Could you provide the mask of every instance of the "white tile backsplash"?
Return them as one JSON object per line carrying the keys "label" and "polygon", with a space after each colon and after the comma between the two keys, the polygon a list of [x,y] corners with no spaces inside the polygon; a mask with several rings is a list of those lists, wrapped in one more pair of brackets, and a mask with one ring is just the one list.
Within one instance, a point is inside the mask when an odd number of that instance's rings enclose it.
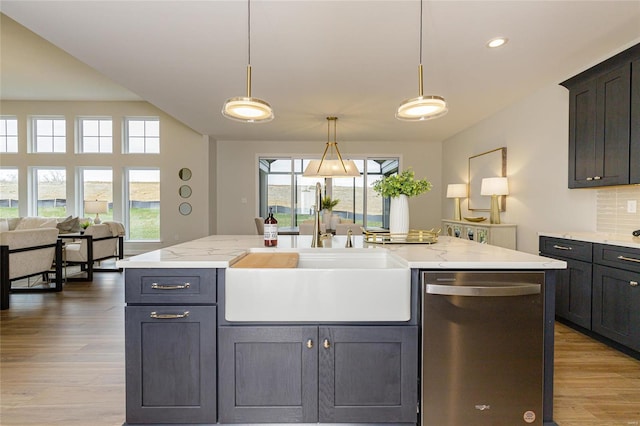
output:
{"label": "white tile backsplash", "polygon": [[[640,185],[625,186],[601,188],[597,190],[597,232],[619,234],[630,234],[633,230],[640,229]],[[637,208],[635,213],[627,213],[627,201],[636,199]]]}

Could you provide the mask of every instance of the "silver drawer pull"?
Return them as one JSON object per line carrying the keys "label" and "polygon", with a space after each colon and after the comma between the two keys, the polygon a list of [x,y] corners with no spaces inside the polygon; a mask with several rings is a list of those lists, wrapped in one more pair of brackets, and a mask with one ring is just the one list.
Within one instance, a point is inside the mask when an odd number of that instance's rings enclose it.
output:
{"label": "silver drawer pull", "polygon": [[630,286],[635,287],[639,286],[638,285],[638,282],[636,281],[630,281]]}
{"label": "silver drawer pull", "polygon": [[156,319],[174,319],[185,318],[189,316],[189,311],[186,311],[182,314],[159,314],[155,311],[150,313],[150,317]]}
{"label": "silver drawer pull", "polygon": [[599,176],[594,176],[594,178],[592,179],[597,180],[601,180],[601,177]]}
{"label": "silver drawer pull", "polygon": [[591,177],[587,177],[586,179],[587,181],[591,181],[594,179]]}
{"label": "silver drawer pull", "polygon": [[631,258],[620,255],[620,256],[616,257],[621,260],[633,262],[638,263],[640,263],[640,259]]}
{"label": "silver drawer pull", "polygon": [[561,250],[572,250],[572,247],[568,247],[556,245],[554,245],[553,248]]}
{"label": "silver drawer pull", "polygon": [[152,289],[165,290],[171,290],[186,289],[190,288],[190,283],[186,283],[182,285],[165,285],[156,283],[152,283],[151,287]]}

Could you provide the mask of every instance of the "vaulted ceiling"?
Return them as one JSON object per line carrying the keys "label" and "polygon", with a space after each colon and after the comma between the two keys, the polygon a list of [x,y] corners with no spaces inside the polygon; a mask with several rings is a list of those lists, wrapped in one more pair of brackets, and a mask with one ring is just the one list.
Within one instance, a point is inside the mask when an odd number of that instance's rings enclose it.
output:
{"label": "vaulted ceiling", "polygon": [[[336,1],[254,0],[251,4],[252,95],[269,101],[275,110],[276,120],[262,124],[236,123],[225,118],[219,113],[226,98],[246,95],[247,35],[247,2],[238,0],[176,1],[30,1],[1,0],[0,11],[12,19],[2,18],[0,97],[5,100],[146,100],[199,132],[221,140],[283,140],[316,141],[326,138],[326,115],[338,115],[338,140],[441,141],[546,85],[555,84],[640,41],[640,1],[424,1],[423,56],[425,94],[443,95],[449,104],[449,114],[439,119],[416,123],[396,121],[394,113],[402,99],[418,96],[420,2],[416,0],[365,1]],[[509,37],[509,43],[498,49],[488,49],[485,42],[498,35]]]}

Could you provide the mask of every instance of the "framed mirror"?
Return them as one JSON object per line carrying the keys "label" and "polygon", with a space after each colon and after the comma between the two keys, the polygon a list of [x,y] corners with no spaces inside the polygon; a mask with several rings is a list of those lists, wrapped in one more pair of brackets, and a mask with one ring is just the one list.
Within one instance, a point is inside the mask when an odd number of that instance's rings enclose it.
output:
{"label": "framed mirror", "polygon": [[183,215],[189,215],[192,211],[192,207],[189,203],[185,202],[184,202],[179,205],[179,212]]}
{"label": "framed mirror", "polygon": [[191,179],[192,175],[192,173],[190,169],[188,168],[183,168],[179,170],[179,178],[184,181],[187,181]]}
{"label": "framed mirror", "polygon": [[[490,211],[490,203],[491,197],[481,195],[481,184],[483,178],[492,177],[506,177],[506,155],[507,151],[506,147],[501,147],[469,158],[468,175],[469,188],[468,201],[468,209],[475,211]],[[500,211],[505,211],[506,207],[506,196],[499,196]]]}
{"label": "framed mirror", "polygon": [[187,185],[181,185],[179,189],[179,193],[180,197],[185,198],[189,198],[192,194],[192,189]]}

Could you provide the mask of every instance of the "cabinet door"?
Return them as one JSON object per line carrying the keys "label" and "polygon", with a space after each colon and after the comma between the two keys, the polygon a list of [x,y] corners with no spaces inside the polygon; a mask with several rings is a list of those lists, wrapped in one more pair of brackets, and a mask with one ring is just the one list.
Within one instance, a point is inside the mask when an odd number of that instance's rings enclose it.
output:
{"label": "cabinet door", "polygon": [[416,423],[418,398],[417,392],[418,374],[418,328],[413,326],[374,326],[362,327],[319,327],[319,421],[332,423],[365,422]]}
{"label": "cabinet door", "polygon": [[594,264],[593,299],[593,331],[598,333],[635,350],[640,350],[640,285],[640,276],[637,272],[633,272]]}
{"label": "cabinet door", "polygon": [[560,317],[568,320],[587,329],[591,329],[592,295],[592,266],[590,263],[567,259],[557,258],[567,262],[567,269],[558,271],[556,283],[556,315]]}
{"label": "cabinet door", "polygon": [[126,392],[126,424],[143,423],[216,423],[216,306],[126,306],[125,312]]}
{"label": "cabinet door", "polygon": [[219,327],[219,407],[221,423],[262,423],[317,422],[317,327],[234,327]]}
{"label": "cabinet door", "polygon": [[640,58],[632,62],[631,93],[631,115],[630,138],[630,179],[629,183],[634,184],[640,184]]}
{"label": "cabinet door", "polygon": [[629,183],[629,150],[630,90],[631,68],[628,63],[600,76],[571,87],[570,92],[569,137],[569,188],[605,186]]}

